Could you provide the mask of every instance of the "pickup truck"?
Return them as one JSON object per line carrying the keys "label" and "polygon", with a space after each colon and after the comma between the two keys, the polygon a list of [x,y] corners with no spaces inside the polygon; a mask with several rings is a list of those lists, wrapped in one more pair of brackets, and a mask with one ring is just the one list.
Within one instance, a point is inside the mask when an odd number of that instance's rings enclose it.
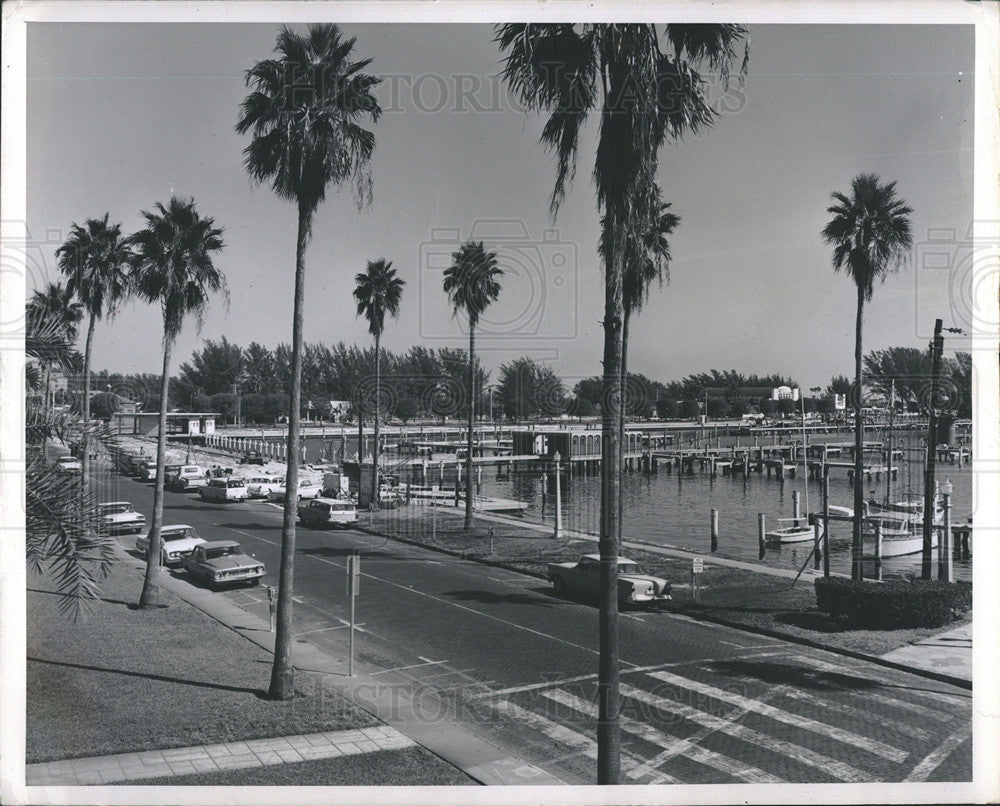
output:
{"label": "pickup truck", "polygon": [[[599,554],[584,555],[577,563],[549,563],[548,576],[558,596],[576,596],[589,599],[597,598],[599,591],[601,561]],[[618,599],[620,605],[653,604],[671,600],[671,585],[667,580],[643,573],[638,564],[623,557],[618,557]]]}

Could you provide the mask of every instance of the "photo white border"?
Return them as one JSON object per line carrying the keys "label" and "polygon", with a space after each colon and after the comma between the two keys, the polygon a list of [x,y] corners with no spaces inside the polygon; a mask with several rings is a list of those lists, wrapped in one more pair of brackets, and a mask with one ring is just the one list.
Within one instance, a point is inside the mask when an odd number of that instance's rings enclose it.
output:
{"label": "photo white border", "polygon": [[[748,785],[513,788],[397,787],[364,788],[260,787],[232,788],[111,786],[66,788],[24,787],[25,603],[23,464],[23,341],[20,350],[0,349],[0,510],[4,535],[20,533],[20,540],[0,540],[0,675],[3,696],[0,708],[0,799],[5,803],[327,803],[334,797],[338,803],[618,803],[769,803],[773,802],[880,803],[988,802],[1000,799],[1000,718],[1000,696],[995,675],[1000,666],[1000,587],[993,578],[1000,565],[1000,545],[976,545],[974,640],[974,781],[970,784],[787,784],[780,787]],[[292,2],[60,2],[40,0],[3,4],[2,141],[3,181],[0,200],[3,221],[26,221],[26,25],[30,22],[340,22],[494,22],[508,20],[557,21],[632,21],[668,15],[672,21],[763,23],[841,23],[972,24],[976,26],[974,219],[979,222],[1000,222],[1000,121],[997,113],[1000,81],[1000,3],[966,3],[959,0],[801,0],[797,2],[574,2]],[[974,509],[980,522],[1000,523],[1000,492],[995,484],[1000,470],[1000,391],[996,351],[974,350],[976,453],[974,457]],[[24,280],[7,274],[0,276],[0,322],[9,322],[23,310]],[[999,271],[992,276],[993,298],[1000,310]],[[997,310],[977,312],[979,321],[997,322]],[[8,250],[5,231],[0,257]]]}

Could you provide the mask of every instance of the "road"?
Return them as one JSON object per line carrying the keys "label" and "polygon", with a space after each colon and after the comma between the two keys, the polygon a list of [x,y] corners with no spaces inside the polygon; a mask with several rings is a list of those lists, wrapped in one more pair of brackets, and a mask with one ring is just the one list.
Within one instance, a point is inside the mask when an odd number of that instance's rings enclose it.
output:
{"label": "road", "polygon": [[[627,613],[620,618],[623,783],[719,783],[965,781],[971,780],[971,691],[826,652],[665,613]],[[339,657],[346,657],[349,606],[345,582],[345,556],[356,550],[362,555],[356,655],[359,668],[392,670],[418,690],[425,687],[448,696],[469,729],[569,783],[594,783],[598,623],[596,607],[555,597],[544,581],[353,530],[323,531],[299,528],[295,572],[296,627],[298,636]],[[268,566],[264,584],[276,584],[279,556],[281,509],[264,501],[224,505],[201,503],[197,497],[166,492],[164,523],[190,523],[205,539],[237,539]],[[101,500],[129,500],[150,517],[153,487],[104,474],[98,483]],[[266,591],[260,586],[217,593],[258,614],[267,614]]]}

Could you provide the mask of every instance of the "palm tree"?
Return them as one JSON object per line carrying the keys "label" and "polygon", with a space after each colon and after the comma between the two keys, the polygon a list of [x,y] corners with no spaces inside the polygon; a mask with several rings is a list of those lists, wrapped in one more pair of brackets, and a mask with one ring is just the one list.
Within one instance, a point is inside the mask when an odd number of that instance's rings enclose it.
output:
{"label": "palm tree", "polygon": [[[557,173],[550,204],[554,215],[575,172],[579,135],[588,114],[597,110],[601,120],[593,175],[602,222],[605,292],[603,369],[601,522],[599,543],[601,559],[598,773],[598,783],[617,783],[620,769],[620,732],[618,720],[617,547],[621,457],[620,422],[623,319],[624,315],[623,282],[629,242],[639,242],[649,223],[642,204],[636,204],[656,181],[659,147],[663,142],[711,125],[717,116],[706,100],[707,85],[695,67],[718,71],[726,81],[746,30],[740,26],[724,24],[588,24],[513,23],[498,25],[496,39],[506,55],[504,74],[508,85],[527,109],[550,112],[541,139],[557,156]],[[746,69],[748,50],[744,51],[741,73]]]}
{"label": "palm tree", "polygon": [[260,61],[246,72],[246,84],[253,89],[242,103],[236,129],[241,134],[251,133],[252,140],[245,150],[245,169],[256,182],[269,181],[279,197],[296,202],[298,218],[293,313],[292,357],[286,480],[275,646],[269,697],[286,700],[295,694],[291,662],[293,573],[299,458],[299,447],[305,254],[315,210],[325,197],[327,186],[355,182],[359,206],[370,198],[371,184],[369,165],[375,146],[374,134],[359,124],[366,119],[376,123],[382,111],[371,90],[381,79],[362,72],[371,60],[350,61],[356,39],[345,39],[336,24],[314,24],[303,37],[285,26],[280,29],[275,48],[280,58]]}
{"label": "palm tree", "polygon": [[371,484],[371,509],[377,508],[378,496],[379,426],[380,382],[380,341],[384,328],[384,322],[386,314],[398,319],[399,308],[404,280],[398,277],[390,261],[380,260],[368,262],[365,272],[356,274],[354,296],[357,303],[357,315],[367,318],[370,333],[375,337],[375,367],[376,389],[375,396],[373,464]]}
{"label": "palm tree", "polygon": [[831,194],[836,203],[826,209],[833,217],[822,231],[823,239],[834,247],[833,266],[836,271],[845,270],[856,285],[855,373],[854,396],[855,415],[854,484],[854,508],[852,550],[852,578],[859,580],[863,577],[862,551],[863,485],[863,420],[862,397],[863,381],[862,354],[863,310],[865,302],[871,301],[876,281],[883,281],[888,272],[904,264],[912,244],[910,214],[913,210],[897,197],[894,182],[881,184],[878,175],[860,174],[853,179],[850,196],[837,192]]}
{"label": "palm tree", "polygon": [[500,286],[497,278],[504,274],[498,266],[496,252],[486,252],[482,242],[465,242],[452,256],[453,264],[444,271],[443,288],[451,303],[455,314],[463,310],[469,322],[468,417],[466,471],[465,516],[464,527],[468,532],[473,526],[473,486],[472,478],[473,456],[473,440],[476,404],[475,347],[475,328],[483,311],[496,300],[500,292]]}
{"label": "palm tree", "polygon": [[[619,439],[624,446],[625,424],[627,405],[629,328],[632,314],[639,312],[648,297],[649,288],[654,281],[661,285],[669,278],[669,263],[671,259],[668,237],[680,223],[680,217],[670,211],[671,204],[662,201],[660,188],[655,184],[650,192],[639,200],[639,204],[645,204],[648,217],[648,225],[641,239],[627,242],[624,247],[630,252],[623,262],[624,270],[622,286],[623,308],[622,341],[621,398],[619,424]],[[618,496],[617,538],[620,548],[623,529],[623,497]],[[602,237],[601,250],[607,263],[609,256]],[[624,473],[624,450],[620,458],[619,473]]]}
{"label": "palm tree", "polygon": [[109,224],[109,214],[105,213],[102,219],[87,219],[83,226],[73,223],[69,236],[56,252],[59,268],[67,278],[67,291],[79,300],[89,317],[83,364],[83,390],[81,439],[82,461],[82,479],[85,487],[89,481],[89,460],[88,437],[90,405],[90,370],[92,343],[96,321],[106,313],[110,317],[114,315],[117,305],[128,293],[128,264],[130,255],[127,240],[122,234],[120,224]]}
{"label": "palm tree", "polygon": [[166,206],[158,202],[153,211],[142,211],[147,226],[130,237],[134,252],[130,277],[137,297],[149,303],[159,303],[163,317],[163,354],[158,431],[156,476],[152,521],[149,534],[145,576],[139,604],[143,608],[152,608],[158,605],[158,578],[161,562],[161,542],[160,531],[162,526],[166,428],[170,361],[174,341],[181,331],[185,317],[193,312],[200,321],[207,306],[210,294],[225,290],[224,276],[213,264],[213,254],[223,249],[222,230],[215,227],[213,218],[200,217],[193,200],[181,200],[174,196]]}
{"label": "palm tree", "polygon": [[[27,306],[36,313],[36,321],[45,321],[47,328],[57,330],[69,345],[74,344],[78,337],[77,327],[82,318],[83,313],[81,304],[75,301],[74,296],[62,283],[48,283],[44,290],[35,290]],[[45,365],[44,409],[51,408],[51,372],[54,363],[65,363],[57,359],[46,360],[43,356],[38,360]]]}

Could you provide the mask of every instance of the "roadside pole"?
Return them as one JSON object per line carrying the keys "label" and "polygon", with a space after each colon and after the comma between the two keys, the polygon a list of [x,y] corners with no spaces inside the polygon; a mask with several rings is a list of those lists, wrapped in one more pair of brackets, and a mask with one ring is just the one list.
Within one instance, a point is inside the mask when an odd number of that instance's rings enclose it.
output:
{"label": "roadside pole", "polygon": [[273,634],[276,628],[276,613],[277,605],[276,588],[272,586],[267,586],[267,592],[269,608],[270,624],[270,629]]}
{"label": "roadside pole", "polygon": [[939,539],[938,556],[939,563],[938,578],[950,583],[954,581],[953,556],[952,544],[954,539],[951,528],[951,497],[953,490],[953,486],[949,478],[941,487],[943,502],[943,525],[941,535]]}
{"label": "roadside pole", "polygon": [[554,538],[561,538],[562,526],[561,495],[560,464],[561,457],[558,451],[554,454],[555,468],[555,501]]}
{"label": "roadside pole", "polygon": [[348,557],[347,572],[347,580],[348,594],[350,601],[349,657],[349,663],[348,676],[354,677],[354,670],[355,605],[355,600],[358,594],[360,570],[360,557],[356,552]]}

